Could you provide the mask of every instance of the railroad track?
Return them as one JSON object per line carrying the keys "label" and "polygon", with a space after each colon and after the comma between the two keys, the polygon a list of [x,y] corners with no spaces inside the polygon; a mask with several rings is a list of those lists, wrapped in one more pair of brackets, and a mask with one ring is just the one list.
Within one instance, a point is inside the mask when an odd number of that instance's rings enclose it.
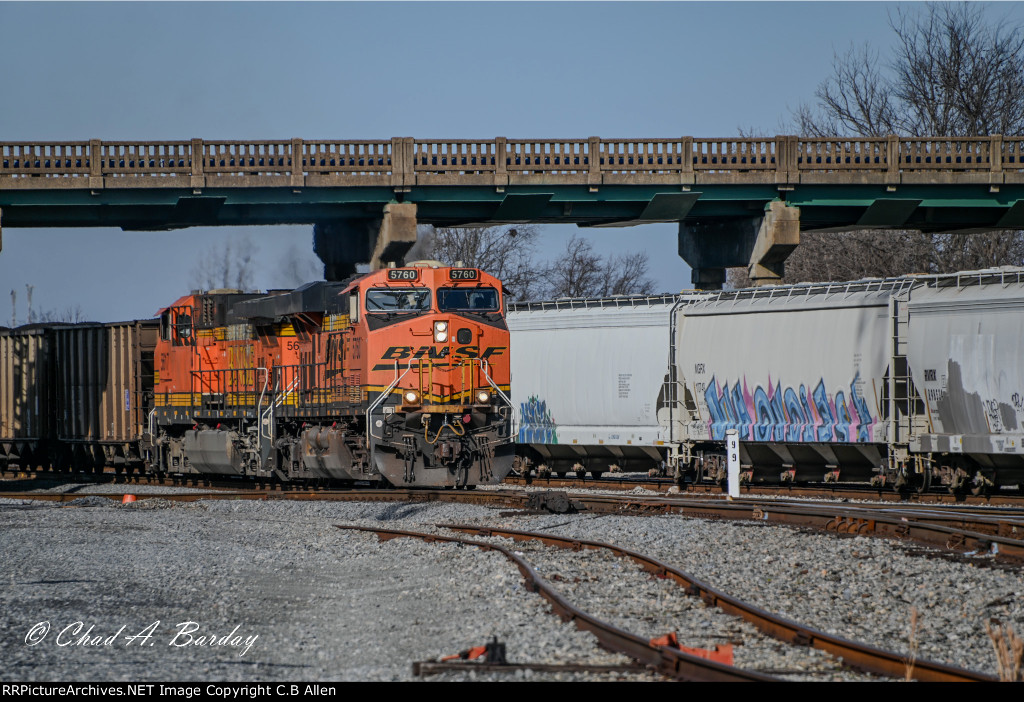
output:
{"label": "railroad track", "polygon": [[[550,513],[555,506],[582,514],[544,520],[549,530],[553,523],[583,520],[584,524],[601,515],[648,515],[673,514],[742,521],[756,520],[761,523],[785,524],[826,529],[837,534],[884,535],[893,528],[896,536],[904,540],[916,539],[957,552],[975,550],[1006,558],[1021,542],[1005,534],[983,534],[981,530],[1019,532],[1024,528],[1023,519],[1017,510],[985,510],[975,507],[940,508],[920,505],[881,505],[815,504],[747,499],[728,501],[684,496],[601,494],[592,495],[503,489],[490,491],[352,490],[206,490],[175,494],[139,494],[136,499],[189,500],[312,500],[412,502],[468,502],[500,509],[513,509],[504,516]],[[66,503],[85,498],[121,499],[122,492],[99,494],[94,492],[54,493],[0,492],[0,497],[22,500],[52,500]],[[728,600],[726,593],[715,593],[701,588],[702,583],[664,569],[659,573],[683,586],[700,599],[720,605]],[[587,535],[587,529],[575,529],[576,538],[562,540],[574,547],[592,550],[615,548],[607,544],[589,544],[578,537]],[[825,638],[791,629],[780,638],[795,637],[816,648],[827,649],[817,644]],[[783,674],[783,669],[762,667],[752,671],[771,676]],[[476,525],[467,529],[486,529],[491,538],[500,535],[493,527]],[[2,509],[24,509],[22,505],[6,500]],[[892,662],[885,674],[903,677]],[[662,549],[660,557],[671,559],[669,552]],[[642,639],[651,635],[651,631],[640,631]],[[632,547],[645,550],[642,540]],[[665,564],[652,564],[655,571]],[[501,536],[513,533],[505,529]],[[984,542],[988,548],[976,548]],[[628,521],[620,522],[628,529]]]}
{"label": "railroad track", "polygon": [[618,628],[589,614],[573,604],[546,580],[521,556],[502,545],[458,537],[408,531],[339,525],[338,529],[375,533],[382,541],[397,538],[417,538],[429,543],[438,542],[456,543],[500,553],[517,566],[528,587],[549,602],[554,613],[566,621],[572,621],[579,629],[593,633],[604,648],[624,654],[664,675],[681,680],[711,682],[761,682],[774,681],[774,677],[753,671],[748,671],[697,657],[667,646],[661,646],[634,634]]}
{"label": "railroad track", "polygon": [[[174,501],[193,501],[205,499],[230,499],[417,502],[446,501],[531,511],[633,514],[673,514],[704,519],[755,520],[774,524],[817,529],[842,535],[876,536],[913,541],[959,554],[992,554],[996,559],[1019,563],[1024,562],[1024,516],[1019,512],[958,508],[952,511],[909,505],[898,507],[760,500],[751,496],[738,500],[695,498],[672,495],[654,495],[547,492],[527,492],[511,490],[425,490],[397,489],[377,490],[225,489],[167,494],[138,494],[135,499],[159,498]],[[52,493],[30,492],[7,492],[0,490],[0,497],[23,500],[43,500],[69,503],[89,496],[121,500],[124,494],[70,492]]]}
{"label": "railroad track", "polygon": [[[851,484],[780,485],[744,484],[739,491],[744,497],[767,496],[781,498],[859,500],[882,502],[920,504],[944,504],[1010,506],[1024,506],[1024,493],[1010,490],[978,495],[955,493],[938,489],[928,492],[900,491],[890,488]],[[572,478],[507,476],[505,484],[525,487],[529,486],[552,489],[628,490],[643,489],[665,494],[674,493],[677,486],[673,480],[665,478],[606,477],[598,478]],[[702,496],[719,497],[726,493],[724,486],[708,483],[678,485],[678,493],[693,497]]]}
{"label": "railroad track", "polygon": [[[741,496],[752,498],[760,497],[810,499],[857,500],[903,504],[935,504],[1020,507],[1024,512],[1024,492],[1006,491],[989,494],[975,495],[936,490],[929,492],[903,491],[866,485],[839,484],[797,485],[757,485],[741,485]],[[218,479],[200,475],[157,475],[122,472],[110,467],[99,473],[75,473],[45,470],[8,469],[0,469],[0,482],[45,480],[97,484],[149,485],[165,487],[190,487],[217,490],[242,490],[254,488],[279,492],[332,490],[330,485],[315,486],[243,479]],[[536,488],[626,491],[641,489],[664,494],[677,494],[692,498],[721,498],[725,493],[724,487],[716,484],[687,484],[679,487],[670,478],[603,477],[598,479],[590,478],[525,477],[512,475],[505,478],[504,485]]]}
{"label": "railroad track", "polygon": [[[566,596],[566,589],[579,597],[579,579],[558,574],[566,559],[561,555],[554,561],[544,552],[552,547],[580,552],[585,551],[627,559],[648,574],[677,583],[681,595],[690,596],[754,626],[761,634],[798,648],[807,647],[829,654],[844,666],[885,677],[934,682],[996,681],[992,676],[925,660],[909,660],[905,654],[851,641],[793,622],[750,605],[650,556],[602,542],[581,540],[550,534],[475,526],[439,524],[440,528],[486,538],[512,539],[520,543],[542,544],[538,550],[511,550],[497,541],[483,541],[426,533],[341,525],[337,528],[376,533],[380,539],[416,538],[429,542],[453,542],[501,553],[518,567],[528,587],[551,603],[553,613],[596,636],[603,647],[624,654],[670,678],[694,681],[777,681],[782,674],[809,676],[833,673],[821,660],[813,661],[793,650],[800,663],[788,670],[762,670],[733,667],[702,656],[732,655],[732,644],[705,650],[681,648],[673,630],[671,639],[652,634],[651,627],[664,626],[673,619],[665,614],[669,602],[643,617],[652,621],[645,626],[635,612],[621,617],[610,611],[611,616],[632,622],[628,629],[609,621],[604,611],[599,619],[590,608],[584,609]],[[417,663],[417,671],[472,670],[476,664],[450,663]],[[629,573],[618,571],[616,582],[604,584],[620,591],[637,589],[628,583]],[[745,636],[730,628],[729,640],[741,636],[744,647],[757,646],[756,636]],[[601,598],[591,598],[590,605],[600,607]],[[488,665],[487,670],[502,670],[502,664]],[[649,628],[644,636],[636,632],[636,627]],[[543,578],[534,565],[543,563]],[[585,667],[601,673],[602,666]]]}

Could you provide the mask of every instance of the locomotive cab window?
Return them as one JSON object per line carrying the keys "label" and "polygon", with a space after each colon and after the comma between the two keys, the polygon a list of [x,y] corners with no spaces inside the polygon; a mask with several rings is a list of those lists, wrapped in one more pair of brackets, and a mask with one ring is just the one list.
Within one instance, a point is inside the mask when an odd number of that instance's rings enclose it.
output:
{"label": "locomotive cab window", "polygon": [[368,313],[379,312],[412,312],[429,311],[431,307],[430,290],[423,288],[406,288],[404,289],[370,289],[366,294],[366,309]]}
{"label": "locomotive cab window", "polygon": [[500,310],[497,290],[490,287],[479,287],[477,288],[438,288],[438,307],[442,311],[472,311],[483,312]]}

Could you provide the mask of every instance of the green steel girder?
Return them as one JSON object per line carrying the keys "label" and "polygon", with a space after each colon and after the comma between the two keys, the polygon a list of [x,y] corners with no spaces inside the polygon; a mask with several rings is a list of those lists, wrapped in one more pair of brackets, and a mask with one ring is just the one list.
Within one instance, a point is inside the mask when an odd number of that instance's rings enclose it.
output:
{"label": "green steel girder", "polygon": [[1024,199],[1017,202],[1005,212],[997,223],[997,227],[1010,229],[1013,228],[1024,228]]}
{"label": "green steel girder", "polygon": [[795,185],[781,190],[772,183],[724,184],[676,185],[551,185],[494,187],[482,186],[415,186],[402,193],[388,187],[282,187],[204,188],[199,192],[185,188],[21,189],[0,189],[2,227],[118,227],[145,230],[170,229],[191,226],[243,226],[253,224],[310,224],[327,221],[379,217],[386,203],[396,201],[416,203],[419,222],[443,225],[526,222],[571,223],[586,226],[617,226],[666,221],[702,222],[760,216],[769,202],[781,199],[801,210],[801,229],[910,228],[929,230],[1024,227],[1024,184],[984,185]]}

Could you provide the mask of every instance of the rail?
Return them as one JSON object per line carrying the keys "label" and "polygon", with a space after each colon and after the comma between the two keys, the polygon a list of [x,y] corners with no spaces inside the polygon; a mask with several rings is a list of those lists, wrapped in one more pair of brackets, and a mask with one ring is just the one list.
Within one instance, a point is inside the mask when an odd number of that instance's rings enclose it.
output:
{"label": "rail", "polygon": [[[899,678],[907,674],[908,663],[906,654],[881,649],[811,628],[754,606],[715,588],[689,574],[651,557],[616,545],[549,534],[488,527],[450,524],[439,524],[440,527],[484,537],[502,537],[520,541],[538,541],[546,545],[579,551],[585,549],[610,551],[616,556],[632,560],[642,568],[658,577],[670,579],[685,589],[687,594],[701,598],[706,604],[717,607],[724,612],[741,618],[754,626],[766,635],[792,645],[807,645],[840,658],[847,664],[869,672]],[[990,676],[923,659],[911,664],[912,679],[925,682],[990,682],[995,680]]]}
{"label": "rail", "polygon": [[538,594],[546,600],[554,613],[564,620],[574,623],[578,630],[592,632],[603,648],[624,654],[644,665],[650,666],[664,675],[681,680],[712,682],[769,682],[779,680],[766,674],[741,669],[693,656],[682,651],[650,642],[596,618],[572,605],[514,551],[497,544],[435,534],[348,525],[334,525],[340,529],[374,534],[382,541],[398,538],[415,538],[430,543],[451,543],[499,553],[514,564],[523,576],[528,590]]}
{"label": "rail", "polygon": [[768,138],[548,139],[492,139],[478,140],[394,138],[383,140],[311,140],[207,141],[200,139],[168,141],[0,141],[0,189],[139,187],[280,187],[383,186],[403,189],[423,185],[490,186],[560,184],[596,186],[622,184],[692,184],[741,182],[786,184],[815,183],[897,184],[902,183],[1024,183],[1024,136],[995,135],[978,137],[922,137],[812,138],[777,136]]}

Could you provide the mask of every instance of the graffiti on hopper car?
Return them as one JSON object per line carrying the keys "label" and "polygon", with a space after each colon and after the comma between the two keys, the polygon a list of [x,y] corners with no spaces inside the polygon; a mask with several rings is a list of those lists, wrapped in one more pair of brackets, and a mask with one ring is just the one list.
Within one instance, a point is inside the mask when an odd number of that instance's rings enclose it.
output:
{"label": "graffiti on hopper car", "polygon": [[797,389],[791,386],[783,388],[779,382],[749,388],[745,377],[731,384],[720,385],[713,377],[703,393],[710,417],[708,424],[712,440],[724,440],[727,429],[736,429],[742,439],[755,441],[822,442],[871,442],[876,419],[872,417],[867,404],[858,390],[860,375],[858,371],[848,388],[839,388],[830,394],[822,378],[811,391],[802,383]]}
{"label": "graffiti on hopper car", "polygon": [[518,436],[518,441],[522,443],[557,444],[557,427],[546,405],[546,401],[539,399],[535,396],[531,396],[528,401],[520,404],[521,418]]}

